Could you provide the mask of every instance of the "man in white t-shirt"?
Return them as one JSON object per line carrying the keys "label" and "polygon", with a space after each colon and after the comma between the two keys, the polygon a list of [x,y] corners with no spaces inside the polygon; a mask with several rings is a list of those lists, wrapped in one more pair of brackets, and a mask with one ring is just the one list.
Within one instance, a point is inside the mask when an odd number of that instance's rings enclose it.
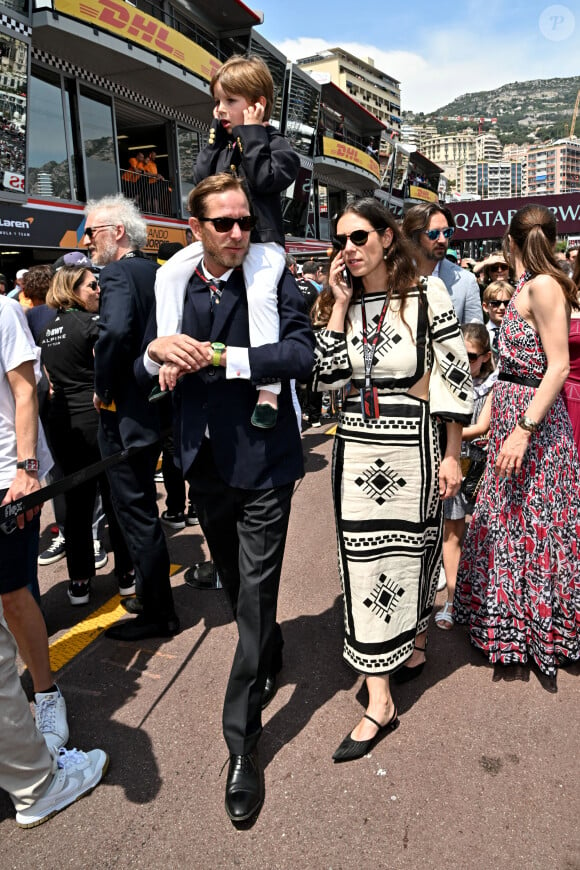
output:
{"label": "man in white t-shirt", "polygon": [[[40,378],[39,353],[26,322],[24,313],[18,303],[5,297],[0,297],[0,505],[8,504],[40,489],[40,481],[53,464],[39,421],[36,386]],[[64,700],[54,680],[49,661],[47,631],[40,608],[31,591],[37,591],[37,565],[40,507],[0,524],[0,596],[6,622],[29,669],[34,684],[36,725],[50,748],[57,750],[66,744],[69,734]]]}

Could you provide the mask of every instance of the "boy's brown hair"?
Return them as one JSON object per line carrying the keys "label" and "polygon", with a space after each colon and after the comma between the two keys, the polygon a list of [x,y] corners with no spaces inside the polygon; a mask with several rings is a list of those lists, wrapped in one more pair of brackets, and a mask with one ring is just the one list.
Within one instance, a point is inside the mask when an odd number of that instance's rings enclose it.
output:
{"label": "boy's brown hair", "polygon": [[482,301],[487,304],[492,299],[496,299],[499,294],[503,292],[508,293],[510,300],[514,292],[514,288],[508,281],[499,280],[490,283],[485,289],[483,294]]}
{"label": "boy's brown hair", "polygon": [[219,84],[225,93],[230,96],[242,95],[251,104],[255,104],[261,96],[267,100],[264,112],[264,120],[269,121],[274,102],[274,82],[266,64],[257,56],[245,57],[241,55],[233,55],[215,72],[210,83],[210,90],[213,97],[215,86]]}

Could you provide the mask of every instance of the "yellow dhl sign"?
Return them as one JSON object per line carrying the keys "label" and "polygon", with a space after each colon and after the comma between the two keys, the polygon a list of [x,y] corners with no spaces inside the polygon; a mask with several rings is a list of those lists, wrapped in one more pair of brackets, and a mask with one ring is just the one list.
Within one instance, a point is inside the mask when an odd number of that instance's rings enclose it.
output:
{"label": "yellow dhl sign", "polygon": [[168,27],[162,22],[125,3],[112,0],[55,0],[55,10],[69,16],[87,22],[94,26],[115,34],[140,46],[161,55],[185,67],[207,81],[211,79],[215,71],[221,66],[221,61],[180,33]]}
{"label": "yellow dhl sign", "polygon": [[323,155],[353,164],[369,172],[379,179],[380,175],[380,170],[378,162],[368,154],[361,150],[349,144],[330,138],[324,137],[323,142]]}
{"label": "yellow dhl sign", "polygon": [[409,197],[413,199],[419,199],[425,201],[436,203],[439,201],[437,193],[430,190],[413,185],[410,185],[409,190]]}

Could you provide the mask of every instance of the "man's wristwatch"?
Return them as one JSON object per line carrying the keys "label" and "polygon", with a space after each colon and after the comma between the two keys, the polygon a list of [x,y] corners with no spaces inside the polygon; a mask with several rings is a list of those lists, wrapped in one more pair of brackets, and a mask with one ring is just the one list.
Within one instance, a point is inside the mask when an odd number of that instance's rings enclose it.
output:
{"label": "man's wristwatch", "polygon": [[531,433],[535,433],[539,428],[539,424],[529,417],[523,414],[517,421],[517,425],[521,428]]}
{"label": "man's wristwatch", "polygon": [[218,342],[211,343],[211,347],[213,354],[211,362],[212,366],[216,367],[220,366],[222,357],[227,347],[222,343]]}
{"label": "man's wristwatch", "polygon": [[16,465],[17,469],[21,469],[30,472],[39,472],[39,461],[36,459],[30,458],[20,461],[18,461]]}

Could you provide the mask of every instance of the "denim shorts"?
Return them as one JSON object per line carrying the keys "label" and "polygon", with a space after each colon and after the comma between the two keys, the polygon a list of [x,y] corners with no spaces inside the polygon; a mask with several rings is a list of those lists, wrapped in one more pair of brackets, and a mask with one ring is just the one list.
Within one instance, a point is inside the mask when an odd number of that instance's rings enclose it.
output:
{"label": "denim shorts", "polygon": [[[36,583],[39,542],[40,514],[36,514],[31,522],[26,522],[23,529],[15,528],[11,531],[6,531],[0,526],[0,594],[5,594]],[[3,488],[0,492],[0,504],[4,497],[7,490]],[[9,521],[8,528],[12,525]]]}

